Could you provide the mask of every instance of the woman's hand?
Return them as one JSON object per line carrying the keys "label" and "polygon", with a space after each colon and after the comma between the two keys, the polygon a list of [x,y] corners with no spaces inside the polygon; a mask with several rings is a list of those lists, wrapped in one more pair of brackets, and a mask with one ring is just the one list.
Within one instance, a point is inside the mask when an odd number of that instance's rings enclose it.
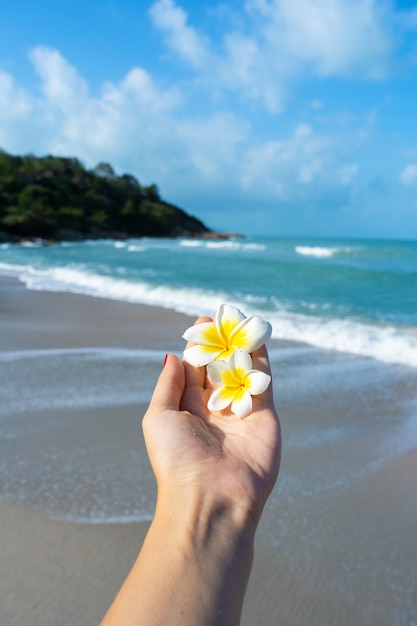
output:
{"label": "woman's hand", "polygon": [[[238,626],[245,591],[252,563],[255,530],[264,505],[277,477],[280,460],[280,428],[273,402],[272,385],[261,395],[253,397],[253,410],[246,418],[240,419],[230,412],[210,412],[206,405],[213,388],[206,375],[206,367],[196,368],[169,354],[143,421],[144,434],[150,460],[158,484],[158,493],[155,515],[137,560],[103,622],[103,626],[166,626]],[[270,373],[266,347],[252,353],[254,368]]]}

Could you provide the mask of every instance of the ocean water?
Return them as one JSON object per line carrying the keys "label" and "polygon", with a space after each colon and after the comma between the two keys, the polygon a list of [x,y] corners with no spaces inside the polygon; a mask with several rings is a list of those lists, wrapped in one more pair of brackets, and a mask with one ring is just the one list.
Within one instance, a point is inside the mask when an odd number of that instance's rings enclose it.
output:
{"label": "ocean water", "polygon": [[143,239],[123,241],[108,240],[79,242],[45,246],[41,242],[21,245],[3,244],[0,248],[0,273],[17,277],[32,289],[71,292],[161,306],[194,315],[211,314],[223,302],[236,305],[246,314],[262,314],[273,324],[273,337],[310,344],[317,347],[370,357],[383,362],[404,364],[417,368],[417,241],[341,240],[315,240],[254,237],[240,240]]}

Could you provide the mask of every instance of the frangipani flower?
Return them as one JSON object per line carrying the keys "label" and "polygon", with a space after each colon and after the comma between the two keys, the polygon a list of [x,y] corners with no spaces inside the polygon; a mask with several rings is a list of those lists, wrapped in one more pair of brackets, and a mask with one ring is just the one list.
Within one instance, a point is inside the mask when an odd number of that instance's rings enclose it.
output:
{"label": "frangipani flower", "polygon": [[184,351],[184,358],[195,367],[200,367],[218,359],[226,359],[238,349],[251,353],[263,345],[271,337],[272,326],[260,316],[246,317],[238,308],[223,304],[219,309],[213,322],[206,322],[192,326],[185,331],[183,338],[196,344]]}
{"label": "frangipani flower", "polygon": [[210,381],[221,386],[213,392],[209,399],[207,407],[211,411],[219,411],[224,409],[231,405],[231,410],[237,417],[242,418],[248,415],[252,410],[252,395],[257,395],[266,390],[270,382],[271,378],[268,374],[258,370],[252,369],[252,361],[251,357],[247,352],[237,349],[230,357],[227,361],[217,360],[207,365],[207,371]]}

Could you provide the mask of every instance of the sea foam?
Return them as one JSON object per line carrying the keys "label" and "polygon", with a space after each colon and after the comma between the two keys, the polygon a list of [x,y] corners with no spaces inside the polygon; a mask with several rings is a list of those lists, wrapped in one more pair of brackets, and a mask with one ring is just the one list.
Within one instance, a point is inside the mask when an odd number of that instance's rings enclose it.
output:
{"label": "sea foam", "polygon": [[295,246],[295,252],[301,255],[325,258],[333,256],[337,252],[338,248],[334,248],[315,246]]}
{"label": "sea foam", "polygon": [[345,319],[329,319],[317,317],[309,317],[297,314],[291,314],[283,312],[278,314],[272,313],[269,318],[273,326],[273,337],[302,342],[322,348],[369,357],[388,363],[397,363],[417,367],[417,331],[412,327],[402,327],[390,325],[376,325]]}

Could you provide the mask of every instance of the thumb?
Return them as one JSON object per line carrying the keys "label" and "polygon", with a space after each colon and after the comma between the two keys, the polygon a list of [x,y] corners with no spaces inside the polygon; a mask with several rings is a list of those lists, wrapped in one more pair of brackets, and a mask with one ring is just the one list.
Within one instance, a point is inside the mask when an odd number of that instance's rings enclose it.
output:
{"label": "thumb", "polygon": [[169,354],[166,357],[164,368],[161,373],[158,380],[149,406],[149,410],[161,411],[170,410],[174,410],[178,411],[185,384],[185,373],[183,364],[175,355]]}

